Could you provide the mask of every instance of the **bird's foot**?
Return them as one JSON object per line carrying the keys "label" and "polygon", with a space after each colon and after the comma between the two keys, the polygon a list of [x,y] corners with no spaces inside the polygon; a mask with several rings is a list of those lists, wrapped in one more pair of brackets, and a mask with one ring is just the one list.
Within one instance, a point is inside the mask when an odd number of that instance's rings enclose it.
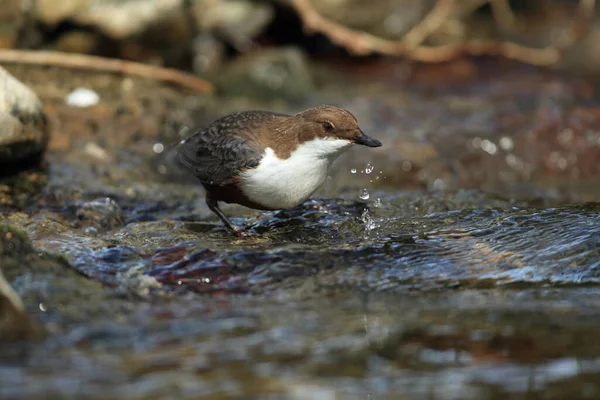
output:
{"label": "bird's foot", "polygon": [[251,236],[251,234],[245,230],[241,228],[234,228],[232,232],[235,237],[238,238],[246,238]]}

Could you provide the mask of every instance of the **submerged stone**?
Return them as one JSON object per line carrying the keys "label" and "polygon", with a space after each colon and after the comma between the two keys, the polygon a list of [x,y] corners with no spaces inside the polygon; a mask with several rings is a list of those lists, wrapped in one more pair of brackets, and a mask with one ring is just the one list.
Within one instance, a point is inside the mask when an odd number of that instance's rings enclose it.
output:
{"label": "submerged stone", "polygon": [[284,99],[290,101],[299,101],[306,100],[315,89],[314,82],[307,62],[306,55],[296,48],[290,47],[259,51],[241,56],[231,64],[223,68],[216,77],[218,85],[224,93],[230,96],[249,96],[267,99]]}

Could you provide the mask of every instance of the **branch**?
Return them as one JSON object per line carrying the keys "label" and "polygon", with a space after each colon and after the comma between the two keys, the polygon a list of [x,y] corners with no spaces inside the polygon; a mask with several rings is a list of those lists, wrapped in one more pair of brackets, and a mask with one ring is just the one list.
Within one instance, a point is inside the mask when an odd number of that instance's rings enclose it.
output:
{"label": "branch", "polygon": [[13,63],[64,67],[77,69],[119,73],[171,83],[196,92],[212,94],[215,90],[212,83],[181,71],[117,59],[111,59],[95,56],[47,51],[37,51],[0,49],[0,63]]}
{"label": "branch", "polygon": [[[556,63],[559,59],[562,51],[574,43],[586,30],[595,5],[595,0],[580,0],[570,32],[562,36],[561,42],[541,48],[532,48],[511,42],[490,40],[465,40],[445,45],[429,47],[421,45],[429,36],[448,23],[456,4],[456,0],[438,0],[434,7],[424,19],[399,40],[390,40],[373,35],[369,33],[352,29],[321,16],[313,7],[309,0],[291,0],[291,4],[299,15],[308,31],[315,31],[324,34],[333,42],[345,48],[350,52],[357,55],[368,55],[374,53],[392,56],[405,56],[416,61],[431,62],[447,61],[463,53],[475,55],[497,55],[536,65],[548,65]],[[505,0],[491,0],[496,22],[506,28],[514,23],[512,12]]]}
{"label": "branch", "polygon": [[412,49],[421,45],[429,36],[442,27],[443,24],[447,21],[455,7],[455,0],[438,0],[434,7],[419,24],[412,28],[402,39],[405,46]]}
{"label": "branch", "polygon": [[513,30],[516,24],[516,18],[511,8],[508,0],[491,0],[491,7],[494,18],[498,27],[507,31]]}

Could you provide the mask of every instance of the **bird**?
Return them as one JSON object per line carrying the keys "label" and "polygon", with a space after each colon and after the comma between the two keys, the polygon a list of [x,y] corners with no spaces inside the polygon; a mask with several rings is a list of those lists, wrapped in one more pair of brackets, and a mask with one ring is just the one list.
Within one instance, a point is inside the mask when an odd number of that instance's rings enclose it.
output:
{"label": "bird", "polygon": [[374,148],[382,146],[381,142],[365,134],[361,129],[355,116],[347,110],[333,106],[323,105],[304,110],[293,115],[259,110],[241,111],[220,117],[204,128],[197,131],[179,143],[176,154],[177,159],[183,167],[199,180],[206,191],[205,200],[208,207],[224,224],[227,229],[237,237],[248,236],[243,229],[234,225],[220,208],[219,203],[237,204],[252,209],[270,211],[296,207],[309,198],[326,180],[330,166],[342,154],[356,144]]}

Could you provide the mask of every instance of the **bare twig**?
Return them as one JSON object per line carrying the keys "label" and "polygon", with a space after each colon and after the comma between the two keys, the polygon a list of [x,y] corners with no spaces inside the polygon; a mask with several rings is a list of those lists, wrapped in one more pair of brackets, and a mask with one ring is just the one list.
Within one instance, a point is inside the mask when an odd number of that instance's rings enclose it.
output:
{"label": "bare twig", "polygon": [[499,28],[508,31],[512,31],[516,24],[516,19],[514,14],[511,8],[508,0],[491,0],[491,3],[490,3],[495,21]]}
{"label": "bare twig", "polygon": [[434,7],[419,24],[412,28],[402,39],[402,41],[407,48],[413,49],[421,45],[429,36],[440,28],[450,16],[455,6],[455,0],[439,0]]}
{"label": "bare twig", "polygon": [[[427,38],[451,21],[452,12],[456,5],[456,0],[438,0],[428,15],[402,38],[398,40],[390,40],[373,35],[369,33],[352,29],[324,17],[315,10],[309,0],[291,0],[291,4],[299,15],[308,31],[315,31],[324,34],[333,42],[358,55],[367,55],[373,53],[395,56],[405,56],[417,61],[432,62],[447,61],[463,53],[477,55],[497,55],[536,65],[548,65],[556,63],[559,59],[562,51],[573,44],[586,30],[595,5],[595,0],[579,0],[577,14],[568,33],[561,36],[561,41],[542,48],[533,48],[510,42],[490,40],[462,40],[455,43],[431,47],[421,45]],[[514,23],[514,16],[506,0],[489,0],[493,4],[495,19],[499,25],[509,29]]]}
{"label": "bare twig", "polygon": [[532,48],[509,42],[489,40],[468,40],[463,42],[459,43],[433,47],[420,47],[410,54],[412,58],[418,61],[429,62],[441,62],[450,60],[462,54],[479,55],[495,55],[517,60],[534,65],[550,65],[555,63],[559,60],[560,54],[556,47],[549,46],[542,48]]}
{"label": "bare twig", "polygon": [[215,91],[212,83],[181,71],[117,59],[111,59],[95,56],[47,51],[10,50],[1,49],[0,54],[0,63],[14,63],[64,67],[78,69],[111,72],[147,78],[171,83],[196,92],[211,93]]}
{"label": "bare twig", "polygon": [[593,16],[596,0],[580,0],[577,9],[575,16],[572,23],[572,29],[564,33],[556,44],[556,46],[562,49],[569,47],[585,34],[591,18]]}
{"label": "bare twig", "polygon": [[319,32],[325,34],[333,42],[358,55],[367,55],[374,52],[386,54],[392,54],[396,52],[397,43],[363,32],[355,31],[333,21],[324,18],[314,9],[308,0],[292,0],[292,4],[300,16],[304,24],[306,32]]}

